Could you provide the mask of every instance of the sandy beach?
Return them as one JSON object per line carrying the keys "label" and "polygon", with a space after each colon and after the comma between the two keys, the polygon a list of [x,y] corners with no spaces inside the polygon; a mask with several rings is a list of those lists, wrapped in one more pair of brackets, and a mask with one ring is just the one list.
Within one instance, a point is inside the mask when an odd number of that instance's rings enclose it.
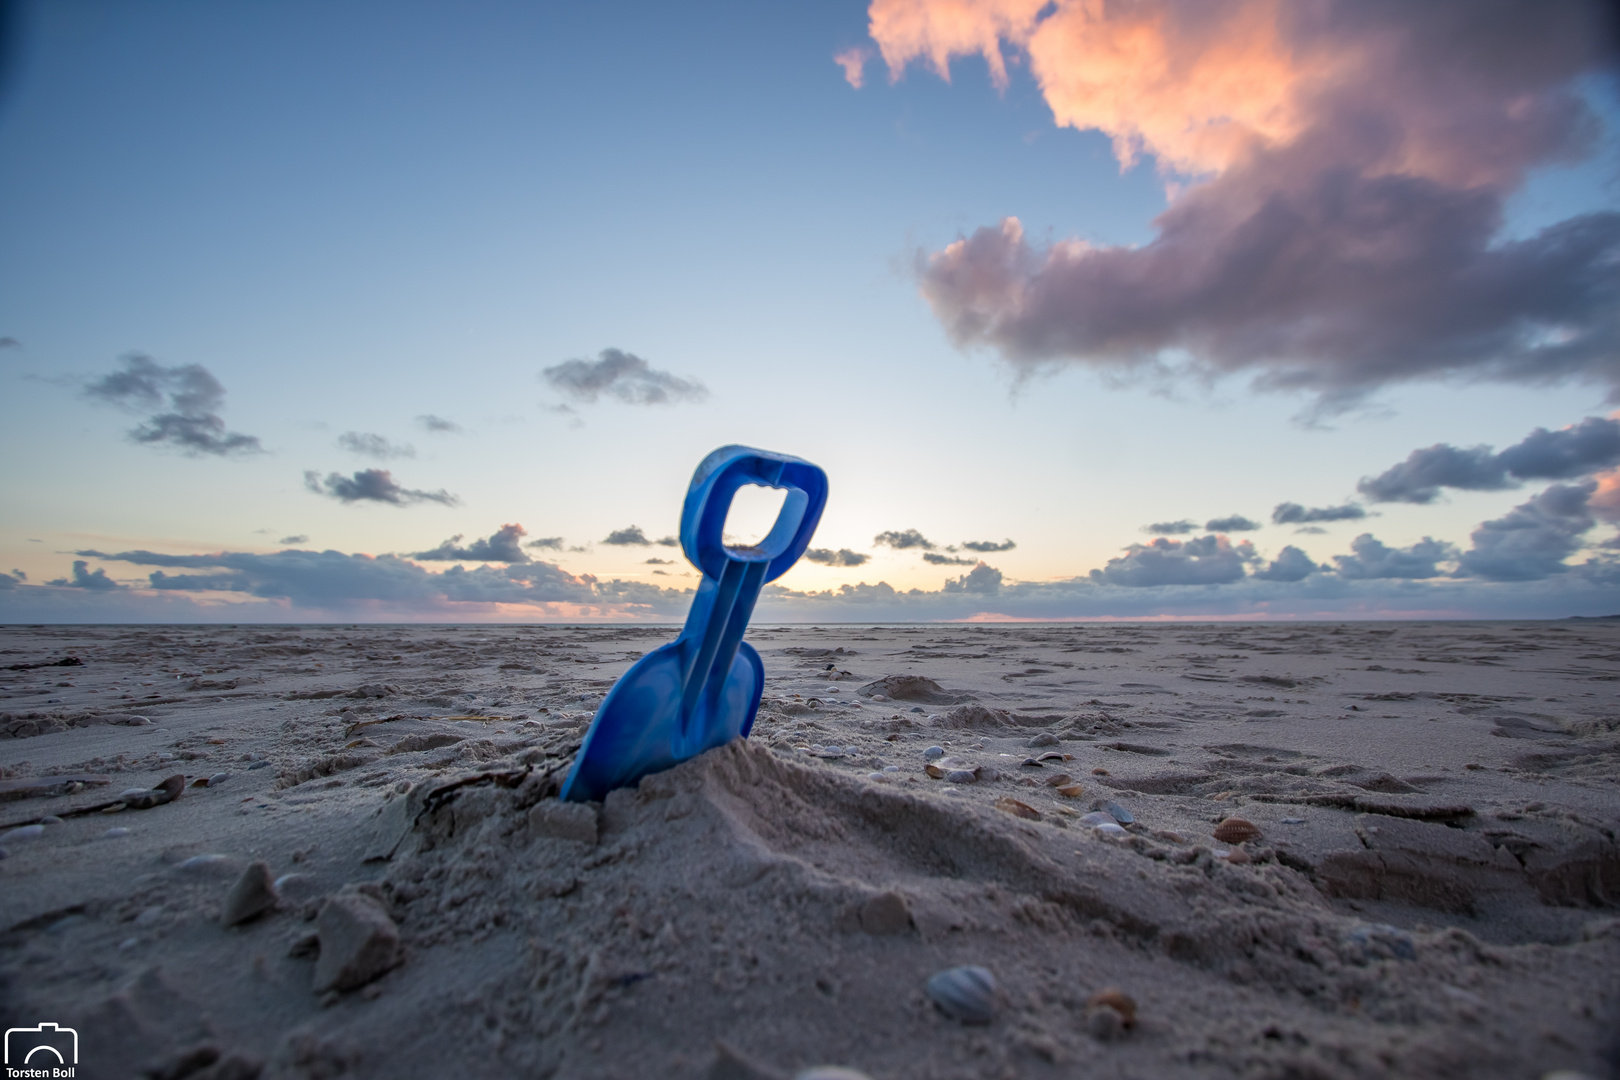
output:
{"label": "sandy beach", "polygon": [[[792,1077],[815,1066],[840,1065],[879,1080],[930,1077],[1540,1077],[1559,1068],[1614,1076],[1620,997],[1620,623],[1569,622],[758,627],[750,632],[768,677],[753,735],[587,807],[557,804],[556,785],[604,692],[635,658],[675,636],[675,627],[324,626],[4,627],[0,636],[0,1014],[7,1028],[52,1023],[77,1030],[82,1077]],[[953,1005],[927,989],[931,975],[962,965],[989,970],[994,991]]]}

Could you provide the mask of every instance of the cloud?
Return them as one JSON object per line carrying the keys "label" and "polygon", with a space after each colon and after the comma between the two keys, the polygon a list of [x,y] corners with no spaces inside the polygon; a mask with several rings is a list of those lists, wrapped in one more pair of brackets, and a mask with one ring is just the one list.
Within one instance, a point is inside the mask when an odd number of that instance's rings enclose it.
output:
{"label": "cloud", "polygon": [[1253,577],[1263,580],[1283,582],[1298,582],[1316,570],[1317,566],[1300,548],[1290,545],[1284,547],[1275,559],[1265,567],[1254,572]]}
{"label": "cloud", "polygon": [[1328,533],[1328,530],[1319,526],[1311,525],[1305,525],[1294,530],[1294,534],[1315,535],[1323,535]]}
{"label": "cloud", "polygon": [[643,358],[614,348],[601,350],[598,360],[572,359],[543,370],[542,376],[552,388],[578,401],[593,403],[604,393],[632,405],[669,404],[681,401],[701,401],[707,396],[706,387],[694,380],[684,380],[669,373],[651,368]]}
{"label": "cloud", "polygon": [[992,553],[1008,551],[1016,547],[1016,543],[1009,538],[1000,543],[989,541],[967,541],[960,544],[963,549],[979,553]]}
{"label": "cloud", "polygon": [[1151,154],[1173,189],[1148,244],[1114,246],[1074,238],[1033,245],[1016,217],[976,231],[917,261],[920,286],[938,319],[959,347],[989,346],[1024,374],[1061,362],[1149,372],[1251,373],[1261,387],[1310,391],[1329,410],[1394,381],[1452,376],[1542,384],[1581,377],[1620,390],[1620,213],[1574,215],[1520,240],[1499,237],[1507,202],[1534,169],[1582,160],[1599,144],[1602,125],[1579,81],[1614,62],[1612,6],[1586,0],[1495,4],[1485,13],[1469,0],[1409,4],[1332,0],[1302,6],[1271,0],[1040,3],[1035,0],[871,0],[870,29],[894,78],[916,59],[947,75],[952,56],[982,54],[997,85],[1006,85],[1003,44],[1023,53],[1057,125],[1107,134],[1123,167]]}
{"label": "cloud", "polygon": [[652,557],[644,561],[646,565],[673,565],[674,561],[656,557]]}
{"label": "cloud", "polygon": [[993,595],[1001,590],[1003,583],[1003,576],[1001,571],[980,561],[972,571],[954,580],[947,579],[942,586],[942,593],[963,593],[983,595]]}
{"label": "cloud", "polygon": [[1384,578],[1409,580],[1434,578],[1443,575],[1437,563],[1458,559],[1458,552],[1454,545],[1426,537],[1407,548],[1389,548],[1367,532],[1355,538],[1351,544],[1353,555],[1333,555],[1339,576],[1347,580],[1378,579]]}
{"label": "cloud", "polygon": [[841,51],[833,56],[833,60],[843,71],[846,80],[854,89],[860,89],[864,82],[864,66],[871,58],[871,50],[861,46],[856,46]]}
{"label": "cloud", "polygon": [[564,537],[541,537],[525,542],[525,546],[530,548],[543,549],[562,550],[564,546]]}
{"label": "cloud", "polygon": [[981,561],[976,558],[957,557],[929,551],[922,554],[922,558],[928,563],[935,565],[945,565],[976,566]]}
{"label": "cloud", "polygon": [[0,591],[11,589],[16,587],[23,582],[24,578],[15,575],[15,571],[11,574],[0,572]]}
{"label": "cloud", "polygon": [[297,535],[285,536],[279,539],[278,543],[284,545],[297,545],[307,543],[309,539],[308,535],[299,534]]}
{"label": "cloud", "polygon": [[1228,532],[1253,531],[1261,528],[1261,524],[1238,514],[1209,520],[1204,527],[1207,532]]}
{"label": "cloud", "polygon": [[931,551],[935,549],[936,545],[924,537],[915,528],[902,531],[887,530],[874,537],[873,544],[879,546],[887,546],[902,550],[917,548]]}
{"label": "cloud", "polygon": [[[648,584],[572,575],[552,564],[537,562],[499,567],[482,566],[469,570],[458,565],[436,574],[400,557],[289,550],[265,555],[235,552],[197,555],[174,555],[138,550],[118,553],[76,552],[83,556],[163,568],[149,574],[150,588],[159,593],[228,592],[285,603],[297,609],[403,611],[448,613],[463,604],[571,605],[566,611],[612,608],[622,614],[678,615],[689,602],[691,594]],[[170,574],[165,568],[204,572]]]}
{"label": "cloud", "polygon": [[649,546],[651,542],[639,526],[632,525],[626,528],[613,531],[601,542],[605,544],[615,546]]}
{"label": "cloud", "polygon": [[1160,537],[1147,544],[1133,544],[1126,548],[1127,555],[1109,560],[1103,569],[1090,571],[1090,578],[1098,583],[1136,588],[1169,585],[1222,584],[1236,581],[1244,577],[1244,566],[1258,558],[1248,540],[1234,546],[1225,536],[1206,535],[1181,542]]}
{"label": "cloud", "polygon": [[1483,445],[1464,449],[1441,443],[1413,451],[1405,460],[1375,477],[1362,478],[1357,489],[1372,501],[1429,504],[1447,487],[1462,490],[1500,490],[1518,486],[1520,480],[1568,480],[1620,465],[1620,419],[1589,417],[1577,424],[1553,432],[1539,427],[1518,443],[1498,453]]}
{"label": "cloud", "polygon": [[443,542],[433,549],[411,555],[413,559],[432,561],[447,561],[470,560],[502,562],[512,564],[530,563],[532,558],[523,550],[521,538],[528,534],[522,525],[513,523],[504,525],[487,539],[477,539],[465,547],[455,546],[463,537],[459,534]]}
{"label": "cloud", "polygon": [[1587,502],[1598,489],[1598,481],[1589,479],[1578,485],[1555,484],[1502,517],[1482,523],[1471,535],[1472,546],[1459,560],[1457,574],[1499,581],[1531,581],[1570,570],[1564,561],[1582,546],[1582,535],[1597,523]]}
{"label": "cloud", "polygon": [[814,563],[837,567],[853,567],[862,565],[869,561],[869,555],[842,548],[836,550],[824,548],[810,548],[805,551],[804,558]]}
{"label": "cloud", "polygon": [[407,444],[395,444],[382,435],[350,431],[340,436],[337,441],[341,447],[354,453],[382,460],[397,458],[411,458],[415,456],[415,448]]}
{"label": "cloud", "polygon": [[1143,527],[1144,532],[1161,535],[1184,535],[1197,531],[1198,527],[1197,523],[1188,519],[1183,519],[1178,521],[1154,523]]}
{"label": "cloud", "polygon": [[1274,524],[1307,524],[1311,523],[1361,519],[1367,516],[1364,508],[1354,503],[1336,507],[1308,508],[1296,503],[1285,502],[1279,504],[1274,508],[1271,519]]}
{"label": "cloud", "polygon": [[312,492],[336,498],[345,503],[369,501],[401,506],[427,501],[437,502],[447,506],[457,506],[460,499],[442,489],[436,492],[404,488],[394,481],[389,470],[368,469],[357,471],[348,477],[336,472],[328,474],[323,481],[315,470],[306,470],[304,474],[305,487]]}
{"label": "cloud", "polygon": [[87,571],[88,563],[84,560],[75,560],[72,564],[72,579],[58,579],[48,582],[48,585],[56,587],[68,587],[100,591],[115,590],[124,588],[107,576],[104,568],[98,568],[92,573]]}
{"label": "cloud", "polygon": [[461,426],[452,421],[433,414],[423,414],[415,417],[416,422],[425,430],[432,433],[456,433],[462,430]]}
{"label": "cloud", "polygon": [[0,349],[15,348],[21,348],[21,342],[14,337],[8,336],[0,337]]}
{"label": "cloud", "polygon": [[84,390],[87,396],[128,410],[153,413],[127,435],[134,441],[146,444],[171,446],[190,456],[208,455],[225,456],[262,452],[260,441],[255,437],[228,431],[218,412],[224,405],[225,389],[207,369],[198,364],[164,367],[141,353],[123,356],[121,368],[90,382]]}

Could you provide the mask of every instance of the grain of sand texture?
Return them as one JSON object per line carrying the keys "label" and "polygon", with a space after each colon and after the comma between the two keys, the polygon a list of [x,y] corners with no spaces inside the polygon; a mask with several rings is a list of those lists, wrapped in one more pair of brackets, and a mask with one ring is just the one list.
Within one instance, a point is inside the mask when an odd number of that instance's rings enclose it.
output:
{"label": "grain of sand texture", "polygon": [[[1538,1077],[1558,1069],[1613,1076],[1620,983],[1620,624],[1566,623],[808,627],[752,629],[769,678],[753,735],[585,808],[556,803],[556,783],[602,695],[633,659],[674,635],[655,627],[10,627],[0,636],[0,946],[0,1019],[9,1027],[53,1022],[79,1031],[82,1077],[791,1077],[815,1065],[843,1065],[875,1078],[1030,1077]],[[968,1025],[941,1012],[924,989],[933,974],[962,964],[987,968],[996,980],[989,1023]]]}

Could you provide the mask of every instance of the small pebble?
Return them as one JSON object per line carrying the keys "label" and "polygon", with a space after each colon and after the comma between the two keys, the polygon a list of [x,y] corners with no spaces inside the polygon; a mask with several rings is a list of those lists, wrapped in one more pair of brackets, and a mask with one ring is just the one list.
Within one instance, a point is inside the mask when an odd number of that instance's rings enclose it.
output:
{"label": "small pebble", "polygon": [[935,760],[944,756],[945,750],[940,746],[935,745],[929,747],[924,751],[923,755],[926,760]]}
{"label": "small pebble", "polygon": [[1294,817],[1287,817],[1282,819],[1280,823],[1286,825],[1297,825],[1305,823],[1305,819]]}
{"label": "small pebble", "polygon": [[955,769],[946,773],[944,779],[952,783],[964,784],[977,782],[978,776],[974,770],[962,769]]}
{"label": "small pebble", "polygon": [[144,726],[149,725],[153,722],[149,718],[142,716],[132,716],[126,722],[127,725],[134,726]]}
{"label": "small pebble", "polygon": [[868,779],[879,782],[888,782],[889,778],[883,771],[875,771],[868,774]]}
{"label": "small pebble", "polygon": [[31,841],[43,835],[46,827],[42,824],[31,824],[14,828],[4,833],[0,833],[0,844]]}
{"label": "small pebble", "polygon": [[129,835],[130,829],[123,827],[113,827],[106,830],[102,835],[104,839],[113,839]]}
{"label": "small pebble", "polygon": [[806,1069],[795,1076],[794,1080],[872,1080],[868,1075],[857,1070],[843,1067],[822,1065]]}
{"label": "small pebble", "polygon": [[270,763],[268,760],[261,759],[250,764],[248,768],[250,771],[268,767]]}
{"label": "small pebble", "polygon": [[229,772],[219,772],[209,777],[207,781],[207,786],[212,787],[223,783],[230,778]]}
{"label": "small pebble", "polygon": [[323,905],[317,919],[319,950],[313,988],[318,993],[331,989],[344,991],[358,988],[398,965],[403,959],[397,928],[380,903],[365,894],[345,893],[333,897]]}
{"label": "small pebble", "polygon": [[1112,837],[1122,837],[1130,834],[1120,825],[1114,822],[1109,822],[1094,827],[1094,832],[1100,835]]}
{"label": "small pebble", "polygon": [[230,927],[253,919],[275,907],[279,900],[267,862],[260,860],[249,864],[232,887],[227,896],[221,918],[223,925]]}
{"label": "small pebble", "polygon": [[996,1009],[996,980],[988,969],[977,966],[963,966],[943,970],[930,977],[926,985],[927,994],[937,1007],[948,1016],[967,1024],[988,1024],[994,1017]]}
{"label": "small pebble", "polygon": [[1025,745],[1033,748],[1057,745],[1060,741],[1056,735],[1051,732],[1047,732],[1043,731],[1035,735],[1028,740]]}

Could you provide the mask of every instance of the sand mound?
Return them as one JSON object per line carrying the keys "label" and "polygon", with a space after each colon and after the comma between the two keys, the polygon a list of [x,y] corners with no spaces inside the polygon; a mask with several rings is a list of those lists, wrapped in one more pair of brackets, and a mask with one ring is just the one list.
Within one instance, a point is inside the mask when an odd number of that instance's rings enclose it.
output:
{"label": "sand mound", "polygon": [[958,694],[946,690],[933,680],[926,677],[913,675],[890,675],[860,687],[857,693],[864,697],[870,698],[881,695],[893,700],[940,705],[949,705],[972,700],[972,694]]}
{"label": "sand mound", "polygon": [[[1437,1066],[1500,1060],[1505,1048],[1491,1035],[1495,984],[1522,981],[1547,978],[1518,954],[1485,946],[1461,930],[1412,933],[1336,914],[1307,880],[1259,846],[1246,866],[1229,865],[1207,848],[1135,833],[1114,842],[925,791],[898,790],[783,760],[755,742],[739,741],[612,796],[601,806],[562,806],[553,798],[560,767],[483,773],[394,795],[377,820],[408,823],[382,879],[343,894],[398,930],[382,972],[267,1047],[264,1077],[412,1074],[618,1076],[780,1075],[833,1059],[880,1076],[1060,1075],[1109,1046],[1119,1066],[1152,1060],[1154,1075],[1431,1076]],[[997,979],[1006,1037],[990,1040],[938,1013],[923,995],[929,975],[959,963],[987,967]],[[253,1059],[205,1018],[204,997],[152,971],[106,1009],[123,1008],[130,1046],[156,1040],[136,998],[164,998],[166,1023],[212,1034],[216,1055]],[[1086,999],[1116,984],[1139,1003],[1139,1022],[1130,1031],[1087,1022]],[[242,944],[266,956],[308,925],[287,913],[249,930]],[[271,962],[266,978],[307,988],[320,958],[294,942],[294,956]],[[1608,938],[1576,946],[1593,977],[1620,949]],[[1383,858],[1414,843],[1390,831]],[[1564,1009],[1553,985],[1544,986],[1549,1017]]]}

